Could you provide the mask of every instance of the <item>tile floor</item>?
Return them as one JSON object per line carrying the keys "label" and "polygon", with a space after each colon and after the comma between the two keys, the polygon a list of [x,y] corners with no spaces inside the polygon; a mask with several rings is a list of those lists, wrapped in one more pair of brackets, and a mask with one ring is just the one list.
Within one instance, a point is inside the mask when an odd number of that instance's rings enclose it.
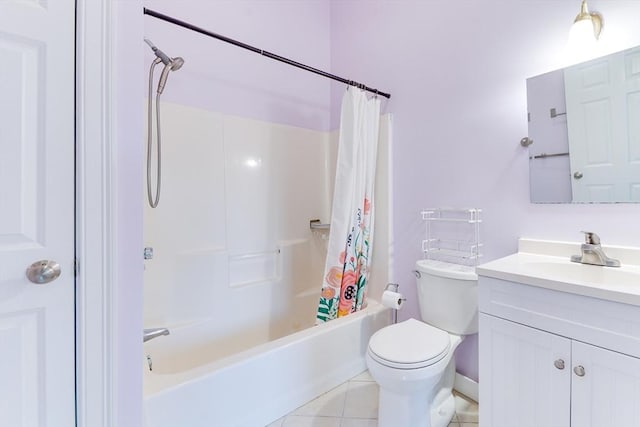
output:
{"label": "tile floor", "polygon": [[[378,386],[366,371],[310,402],[298,408],[293,412],[266,427],[377,427]],[[478,404],[462,395],[456,394],[456,413],[449,427],[478,427]]]}

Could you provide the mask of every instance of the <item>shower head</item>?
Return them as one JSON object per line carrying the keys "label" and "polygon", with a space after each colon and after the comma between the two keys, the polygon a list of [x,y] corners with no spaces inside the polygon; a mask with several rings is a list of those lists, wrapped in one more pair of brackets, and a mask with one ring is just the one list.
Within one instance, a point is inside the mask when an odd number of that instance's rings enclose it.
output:
{"label": "shower head", "polygon": [[171,71],[176,71],[180,69],[183,65],[185,61],[184,60],[182,57],[176,57],[171,59]]}
{"label": "shower head", "polygon": [[169,62],[165,66],[161,74],[158,84],[157,93],[162,95],[168,77],[169,71],[177,71],[182,67],[184,63],[184,59],[180,57],[171,58]]}
{"label": "shower head", "polygon": [[182,67],[184,63],[184,59],[181,57],[170,58],[163,52],[154,45],[149,39],[145,38],[144,40],[150,47],[154,53],[165,65],[160,77],[157,90],[157,94],[162,94],[168,77],[169,71],[177,71]]}

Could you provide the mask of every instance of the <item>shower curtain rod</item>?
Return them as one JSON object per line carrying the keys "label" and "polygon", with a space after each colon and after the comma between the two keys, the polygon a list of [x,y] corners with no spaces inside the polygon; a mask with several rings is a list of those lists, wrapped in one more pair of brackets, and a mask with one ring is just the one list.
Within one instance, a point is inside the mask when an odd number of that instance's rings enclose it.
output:
{"label": "shower curtain rod", "polygon": [[234,45],[270,58],[293,66],[305,70],[343,83],[348,85],[357,87],[361,89],[387,98],[391,97],[390,93],[386,93],[351,80],[346,79],[289,59],[247,44],[207,30],[147,8],[143,8],[143,14],[165,21],[202,34]]}

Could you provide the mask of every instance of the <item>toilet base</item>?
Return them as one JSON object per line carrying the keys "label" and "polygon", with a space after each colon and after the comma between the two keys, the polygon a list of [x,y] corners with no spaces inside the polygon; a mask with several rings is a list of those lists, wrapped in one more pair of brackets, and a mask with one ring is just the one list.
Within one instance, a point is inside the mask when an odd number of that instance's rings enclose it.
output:
{"label": "toilet base", "polygon": [[419,393],[414,394],[409,400],[406,395],[400,395],[380,389],[380,403],[378,417],[378,427],[447,427],[452,419],[455,411],[455,402],[453,394],[450,391],[448,396],[443,396],[439,405],[433,407],[430,403],[432,397],[427,394]]}
{"label": "toilet base", "polygon": [[409,393],[405,392],[400,393],[380,386],[379,396],[378,427],[447,427],[455,412],[455,400],[452,393],[455,376],[455,362],[452,357],[445,369],[439,382],[435,385],[425,382],[423,387],[414,387]]}
{"label": "toilet base", "polygon": [[441,390],[442,399],[438,405],[431,408],[431,427],[447,427],[451,421],[454,415],[455,411],[455,399],[453,395],[450,390],[448,396],[444,396],[444,390]]}
{"label": "toilet base", "polygon": [[435,389],[437,393],[431,404],[431,427],[447,427],[455,413],[455,399],[452,393],[455,380],[455,360],[452,358],[447,367],[438,385]]}

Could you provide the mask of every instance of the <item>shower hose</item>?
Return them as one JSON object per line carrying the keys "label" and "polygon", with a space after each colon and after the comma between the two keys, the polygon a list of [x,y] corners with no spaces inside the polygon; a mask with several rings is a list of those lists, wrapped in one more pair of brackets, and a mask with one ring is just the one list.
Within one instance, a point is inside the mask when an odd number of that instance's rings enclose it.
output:
{"label": "shower hose", "polygon": [[152,62],[149,75],[148,112],[147,147],[147,166],[146,170],[147,174],[147,191],[148,201],[151,208],[156,208],[159,202],[161,187],[161,142],[160,97],[160,93],[156,93],[156,133],[157,139],[156,149],[157,153],[156,176],[156,189],[155,198],[153,195],[151,179],[151,166],[153,142],[153,116],[152,112],[153,98],[153,76],[155,66],[162,61],[158,58]]}

